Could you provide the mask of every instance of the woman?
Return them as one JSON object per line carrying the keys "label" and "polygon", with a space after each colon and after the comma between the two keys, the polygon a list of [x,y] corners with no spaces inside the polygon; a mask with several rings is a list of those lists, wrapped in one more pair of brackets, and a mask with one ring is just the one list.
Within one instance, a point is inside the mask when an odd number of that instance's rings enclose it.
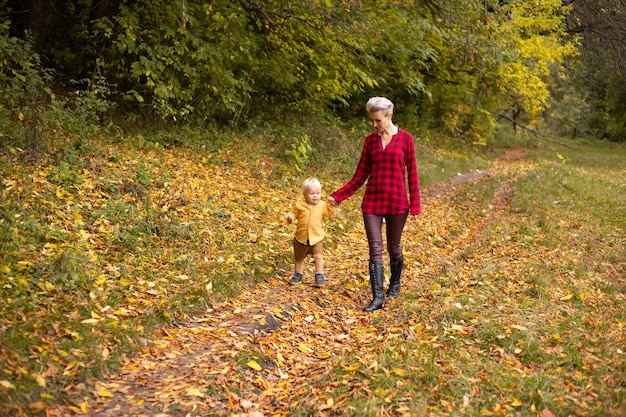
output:
{"label": "woman", "polygon": [[[368,100],[366,108],[375,130],[365,140],[360,158],[353,178],[340,189],[331,194],[328,201],[333,205],[337,205],[351,196],[367,181],[366,189],[361,206],[369,248],[369,270],[373,301],[362,310],[369,312],[382,308],[385,302],[382,229],[383,219],[386,224],[386,239],[390,262],[391,274],[387,297],[394,298],[398,296],[400,289],[400,279],[403,266],[403,254],[401,244],[401,237],[409,213],[415,216],[420,214],[420,189],[413,137],[406,131],[395,126],[392,121],[394,103],[383,97],[373,97]],[[410,197],[409,201],[406,188],[407,178]]]}

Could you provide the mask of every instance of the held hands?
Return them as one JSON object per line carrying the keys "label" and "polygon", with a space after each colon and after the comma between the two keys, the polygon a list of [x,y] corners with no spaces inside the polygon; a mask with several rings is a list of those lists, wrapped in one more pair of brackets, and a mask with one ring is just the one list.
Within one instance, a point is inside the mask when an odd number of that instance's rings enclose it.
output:
{"label": "held hands", "polygon": [[338,204],[334,198],[330,196],[328,198],[328,202],[331,206],[336,207]]}
{"label": "held hands", "polygon": [[290,213],[286,215],[285,219],[288,223],[292,223],[294,219],[293,214]]}

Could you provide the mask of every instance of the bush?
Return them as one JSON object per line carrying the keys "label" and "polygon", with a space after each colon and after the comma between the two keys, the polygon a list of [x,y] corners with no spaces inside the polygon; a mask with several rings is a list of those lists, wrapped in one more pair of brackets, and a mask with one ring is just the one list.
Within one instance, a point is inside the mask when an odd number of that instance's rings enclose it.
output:
{"label": "bush", "polygon": [[3,96],[0,100],[0,137],[4,137],[13,145],[30,149],[45,148],[60,139],[63,148],[68,142],[73,143],[74,147],[81,147],[85,139],[98,133],[102,122],[102,115],[114,107],[114,103],[107,99],[114,92],[114,88],[101,74],[102,62],[97,60],[93,78],[71,82],[79,88],[61,98],[53,92],[54,80],[52,69],[42,68],[40,56],[33,50],[33,38],[27,33],[25,39],[9,36],[10,22],[2,22],[0,26],[0,88],[3,92]]}

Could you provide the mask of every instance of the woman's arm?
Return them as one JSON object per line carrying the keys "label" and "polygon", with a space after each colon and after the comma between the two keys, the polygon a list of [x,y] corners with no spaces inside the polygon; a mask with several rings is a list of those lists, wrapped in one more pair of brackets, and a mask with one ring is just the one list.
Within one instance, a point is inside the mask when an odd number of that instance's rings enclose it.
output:
{"label": "woman's arm", "polygon": [[407,149],[405,157],[407,170],[410,199],[410,215],[419,215],[421,212],[421,200],[419,179],[414,141],[413,137],[407,131],[408,138]]}

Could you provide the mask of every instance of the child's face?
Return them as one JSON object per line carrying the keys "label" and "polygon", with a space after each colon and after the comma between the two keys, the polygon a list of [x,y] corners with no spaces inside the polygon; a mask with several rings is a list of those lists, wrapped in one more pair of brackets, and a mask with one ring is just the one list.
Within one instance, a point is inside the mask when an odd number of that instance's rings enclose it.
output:
{"label": "child's face", "polygon": [[320,201],[321,197],[321,188],[317,187],[309,187],[308,189],[304,191],[304,197],[307,203],[312,204],[316,204]]}

